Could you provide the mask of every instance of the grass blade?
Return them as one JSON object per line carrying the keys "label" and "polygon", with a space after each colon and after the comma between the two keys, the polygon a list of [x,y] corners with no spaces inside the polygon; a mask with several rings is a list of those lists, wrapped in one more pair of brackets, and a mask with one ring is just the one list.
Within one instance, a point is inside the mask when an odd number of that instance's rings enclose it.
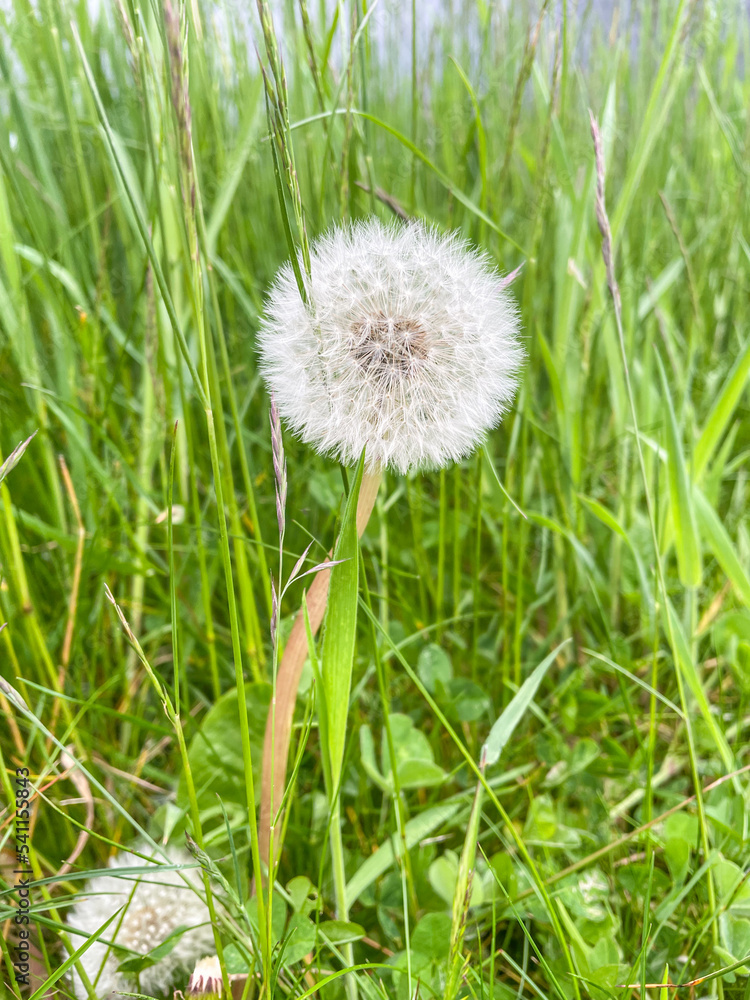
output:
{"label": "grass blade", "polygon": [[358,595],[358,540],[356,518],[358,498],[364,467],[364,452],[358,466],[346,504],[341,528],[334,552],[334,565],[331,572],[328,602],[324,625],[321,670],[325,694],[329,740],[328,752],[332,780],[336,785],[340,777],[346,738],[346,728],[356,632]]}
{"label": "grass blade", "polygon": [[750,375],[750,337],[748,337],[743,349],[735,362],[710,411],[694,450],[694,474],[696,481],[700,479],[708,464],[712,459],[722,437],[739,403]]}
{"label": "grass blade", "polygon": [[702,567],[700,543],[692,503],[692,496],[688,480],[688,476],[670,390],[661,358],[657,351],[657,361],[663,396],[667,410],[668,479],[669,483],[670,506],[675,534],[675,541],[680,579],[685,587],[699,587],[702,577]]}
{"label": "grass blade", "polygon": [[736,548],[717,513],[697,486],[693,490],[693,499],[701,530],[714,556],[733,586],[738,597],[750,608],[750,578],[736,554]]}
{"label": "grass blade", "polygon": [[502,752],[533,699],[547,671],[560,652],[571,639],[566,639],[561,643],[532,671],[501,715],[494,724],[482,748],[481,755],[481,766],[491,766],[498,761]]}

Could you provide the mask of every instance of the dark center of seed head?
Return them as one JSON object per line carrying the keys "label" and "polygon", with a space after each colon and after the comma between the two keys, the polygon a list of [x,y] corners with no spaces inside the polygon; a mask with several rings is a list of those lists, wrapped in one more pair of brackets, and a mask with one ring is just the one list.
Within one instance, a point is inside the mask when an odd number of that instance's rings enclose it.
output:
{"label": "dark center of seed head", "polygon": [[388,316],[378,312],[361,323],[352,324],[350,351],[354,360],[372,376],[380,377],[390,382],[409,376],[421,362],[427,358],[429,353],[427,330],[417,321],[409,318]]}

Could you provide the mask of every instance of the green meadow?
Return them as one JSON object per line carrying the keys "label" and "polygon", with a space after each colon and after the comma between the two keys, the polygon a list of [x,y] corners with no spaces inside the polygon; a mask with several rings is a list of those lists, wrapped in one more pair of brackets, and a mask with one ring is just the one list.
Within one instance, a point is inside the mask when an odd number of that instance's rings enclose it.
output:
{"label": "green meadow", "polygon": [[[750,960],[750,18],[747,3],[658,0],[606,7],[570,3],[386,2],[240,4],[237,0],[9,0],[0,7],[0,621],[2,979],[8,996],[75,996],[67,972],[90,941],[66,927],[66,910],[119,847],[189,843],[214,919],[216,953],[239,998],[550,1000],[748,998]],[[519,305],[527,357],[516,404],[473,457],[437,472],[386,473],[359,548],[351,519],[359,477],[284,434],[288,486],[285,529],[280,547],[269,406],[255,339],[273,274],[308,237],[372,213],[384,220],[417,218],[481,246],[503,274],[522,268],[508,289]],[[293,728],[272,891],[258,851],[263,737],[277,664],[311,575],[285,588],[272,631],[273,600],[310,542],[305,571],[339,545],[328,619],[302,675]],[[30,986],[17,981],[18,844],[30,845]],[[590,111],[600,127],[612,274],[602,252]],[[134,977],[173,948],[174,938],[149,958],[117,953]],[[29,832],[16,814],[20,769],[28,768]],[[171,986],[185,991],[190,967]]]}

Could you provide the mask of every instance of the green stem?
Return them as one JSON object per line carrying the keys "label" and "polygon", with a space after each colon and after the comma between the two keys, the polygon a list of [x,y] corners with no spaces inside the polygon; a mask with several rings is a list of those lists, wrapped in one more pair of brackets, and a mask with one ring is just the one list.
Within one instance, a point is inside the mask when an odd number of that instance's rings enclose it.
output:
{"label": "green stem", "polygon": [[[392,796],[401,848],[399,862],[403,861],[402,874],[408,887],[409,907],[404,910],[406,940],[409,940],[409,928],[408,909],[416,917],[419,907],[411,861],[406,842],[405,829],[408,819],[407,809],[402,794],[398,774],[397,759],[390,721],[390,703],[388,695],[389,683],[384,662],[380,654],[377,632],[371,622],[372,647],[375,661],[379,692],[383,714],[383,721],[391,768],[393,789]],[[360,576],[363,598],[373,617],[372,603],[366,577],[363,554],[360,548]]]}
{"label": "green stem", "polygon": [[439,474],[439,526],[436,601],[435,605],[436,609],[437,627],[436,635],[439,642],[442,629],[442,619],[444,611],[445,573],[446,540],[447,532],[447,496],[446,471],[442,467]]}
{"label": "green stem", "polygon": [[[329,834],[332,863],[332,873],[334,885],[334,895],[336,903],[336,915],[338,920],[347,922],[349,914],[346,896],[346,875],[340,809],[340,785],[336,792],[335,800],[333,804]],[[345,980],[348,1000],[356,1000],[357,994],[356,982],[352,976],[347,976]],[[342,951],[346,964],[350,967],[354,965],[353,945],[349,943],[342,947]]]}

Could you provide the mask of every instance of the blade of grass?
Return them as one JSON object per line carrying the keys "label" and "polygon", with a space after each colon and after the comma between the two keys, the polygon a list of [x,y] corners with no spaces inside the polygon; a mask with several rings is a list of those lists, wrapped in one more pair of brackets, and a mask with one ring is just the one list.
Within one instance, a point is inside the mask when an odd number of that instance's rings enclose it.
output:
{"label": "blade of grass", "polygon": [[687,587],[700,587],[702,576],[701,548],[693,508],[691,491],[677,423],[668,382],[661,358],[658,351],[656,355],[663,397],[667,412],[667,428],[668,474],[670,505],[675,534],[675,542],[680,580]]}

